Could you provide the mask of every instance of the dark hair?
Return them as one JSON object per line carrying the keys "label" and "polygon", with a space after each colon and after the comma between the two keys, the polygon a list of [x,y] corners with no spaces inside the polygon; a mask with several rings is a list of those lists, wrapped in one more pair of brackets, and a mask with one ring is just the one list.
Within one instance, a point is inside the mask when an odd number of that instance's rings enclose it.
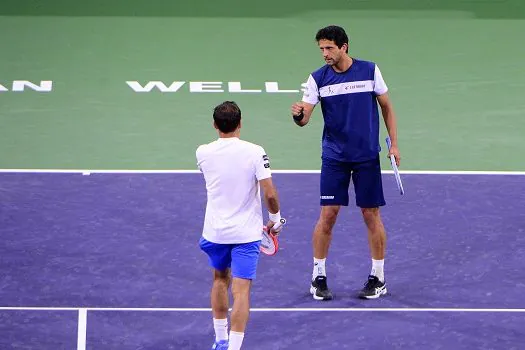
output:
{"label": "dark hair", "polygon": [[318,31],[315,38],[318,43],[321,39],[333,41],[340,49],[344,44],[348,44],[348,37],[345,31],[342,27],[332,25],[323,28]]}
{"label": "dark hair", "polygon": [[241,110],[235,102],[231,101],[225,101],[214,108],[213,114],[213,118],[216,125],[219,130],[224,133],[229,133],[235,131],[239,125],[241,120]]}

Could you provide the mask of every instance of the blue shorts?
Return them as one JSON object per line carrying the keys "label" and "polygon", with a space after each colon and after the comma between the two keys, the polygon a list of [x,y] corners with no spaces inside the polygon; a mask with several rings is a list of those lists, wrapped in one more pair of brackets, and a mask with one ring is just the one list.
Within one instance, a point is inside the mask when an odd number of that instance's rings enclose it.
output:
{"label": "blue shorts", "polygon": [[201,237],[199,244],[200,248],[208,255],[209,259],[210,265],[217,270],[222,271],[228,268],[231,268],[233,278],[234,277],[252,280],[256,278],[256,273],[260,252],[260,245],[261,241],[252,242],[240,244],[224,244],[212,243]]}
{"label": "blue shorts", "polygon": [[363,208],[375,208],[386,204],[383,191],[379,155],[375,159],[362,162],[343,162],[327,158],[322,158],[322,163],[320,181],[320,190],[321,194],[320,201],[321,206],[332,205],[337,205],[348,206],[349,202],[349,187],[351,178],[353,182],[356,199],[356,206]]}

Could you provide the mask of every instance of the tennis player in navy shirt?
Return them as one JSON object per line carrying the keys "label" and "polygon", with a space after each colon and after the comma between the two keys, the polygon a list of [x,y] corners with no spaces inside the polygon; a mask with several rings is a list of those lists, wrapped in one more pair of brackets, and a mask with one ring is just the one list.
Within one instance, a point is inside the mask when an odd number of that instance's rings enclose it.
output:
{"label": "tennis player in navy shirt", "polygon": [[348,36],[343,28],[336,26],[329,26],[319,30],[316,35],[316,40],[326,64],[309,75],[302,100],[293,104],[291,110],[294,122],[301,127],[307,125],[315,106],[320,102],[324,123],[322,138],[322,161],[320,181],[320,215],[313,233],[313,244],[314,264],[310,291],[315,300],[330,300],[334,297],[327,284],[326,261],[332,236],[332,231],[341,207],[349,205],[349,187],[351,179],[354,185],[356,205],[361,208],[362,215],[367,228],[372,261],[372,268],[364,287],[359,291],[359,298],[375,299],[387,293],[384,271],[386,236],[380,213],[380,207],[385,205],[381,178],[379,133],[380,123],[378,103],[392,144],[388,156],[393,154],[399,166],[400,156],[397,143],[396,119],[385,82],[377,65],[373,62],[358,59],[348,55]]}

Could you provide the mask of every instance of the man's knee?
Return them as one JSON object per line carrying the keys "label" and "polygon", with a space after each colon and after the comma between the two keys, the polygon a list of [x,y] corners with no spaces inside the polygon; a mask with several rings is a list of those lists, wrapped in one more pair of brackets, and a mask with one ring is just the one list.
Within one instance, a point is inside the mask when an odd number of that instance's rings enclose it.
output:
{"label": "man's knee", "polygon": [[230,281],[230,269],[220,270],[214,269],[214,283],[217,283],[224,284],[228,285]]}
{"label": "man's knee", "polygon": [[249,294],[252,281],[252,280],[234,277],[233,279],[232,286],[232,293],[234,297],[247,297]]}
{"label": "man's knee", "polygon": [[321,212],[319,222],[324,228],[328,229],[332,229],[336,222],[337,218],[340,208],[340,206],[324,206],[321,208]]}
{"label": "man's knee", "polygon": [[368,226],[372,226],[381,223],[381,219],[379,206],[374,208],[361,208],[362,215],[364,220],[367,225]]}

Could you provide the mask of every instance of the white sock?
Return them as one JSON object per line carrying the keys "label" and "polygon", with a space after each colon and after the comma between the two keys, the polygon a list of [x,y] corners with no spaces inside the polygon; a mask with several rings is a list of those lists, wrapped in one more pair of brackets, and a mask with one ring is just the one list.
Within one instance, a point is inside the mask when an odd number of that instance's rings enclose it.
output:
{"label": "white sock", "polygon": [[372,264],[371,275],[378,277],[378,279],[382,282],[384,282],[384,259],[380,260],[378,260],[372,259]]}
{"label": "white sock", "polygon": [[215,338],[217,342],[223,340],[228,340],[228,320],[226,319],[217,319],[213,318],[213,321],[215,333]]}
{"label": "white sock", "polygon": [[326,258],[324,259],[320,259],[314,258],[314,264],[313,271],[312,280],[316,278],[318,276],[326,276],[326,271],[325,266]]}
{"label": "white sock", "polygon": [[244,333],[230,331],[229,340],[229,345],[228,350],[240,350],[243,341],[244,335]]}

